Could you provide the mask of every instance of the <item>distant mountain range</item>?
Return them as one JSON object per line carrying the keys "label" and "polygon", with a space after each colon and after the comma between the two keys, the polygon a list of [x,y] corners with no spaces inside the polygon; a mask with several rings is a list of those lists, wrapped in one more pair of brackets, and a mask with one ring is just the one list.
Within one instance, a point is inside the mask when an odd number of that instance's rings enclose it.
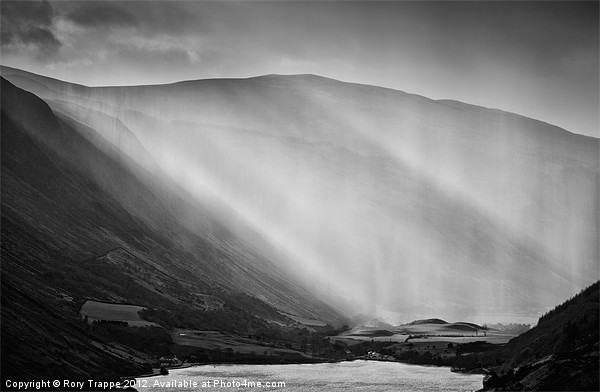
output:
{"label": "distant mountain range", "polygon": [[[76,315],[83,298],[159,307],[192,306],[202,309],[208,297],[236,302],[241,294],[258,300],[262,319],[273,310],[305,322],[338,325],[357,312],[376,316],[379,308],[395,312],[408,320],[423,316],[465,319],[474,314],[537,314],[569,297],[598,278],[599,192],[599,140],[513,114],[452,101],[436,101],[398,91],[305,75],[190,81],[166,85],[126,87],[85,87],[2,66],[2,338],[23,339],[20,343],[51,357],[86,340],[63,320],[65,314]],[[73,341],[44,344],[44,335],[56,340],[62,327]],[[10,366],[26,366],[14,357]]]}

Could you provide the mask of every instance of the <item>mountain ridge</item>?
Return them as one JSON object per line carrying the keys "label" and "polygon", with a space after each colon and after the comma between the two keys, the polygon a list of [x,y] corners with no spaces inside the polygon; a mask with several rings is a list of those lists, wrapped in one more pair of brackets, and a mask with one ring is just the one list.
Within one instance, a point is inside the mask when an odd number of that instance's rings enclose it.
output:
{"label": "mountain ridge", "polygon": [[1,72],[9,76],[16,76],[26,78],[34,82],[36,80],[26,77],[27,74],[34,75],[39,78],[46,80],[53,84],[60,83],[74,86],[75,88],[94,89],[112,89],[133,88],[135,89],[152,87],[161,88],[171,86],[191,85],[199,83],[248,81],[299,79],[311,79],[314,81],[325,81],[329,83],[339,83],[351,86],[364,87],[394,93],[400,93],[415,98],[423,99],[435,103],[445,104],[457,109],[456,105],[469,107],[478,109],[496,111],[549,125],[570,133],[574,135],[594,139],[599,139],[596,137],[577,133],[543,120],[493,107],[488,107],[469,103],[448,98],[435,99],[393,88],[339,80],[332,78],[316,74],[269,74],[246,77],[234,78],[219,78],[189,79],[178,81],[159,84],[88,86],[87,85],[63,81],[59,79],[35,73],[4,65],[0,65]]}

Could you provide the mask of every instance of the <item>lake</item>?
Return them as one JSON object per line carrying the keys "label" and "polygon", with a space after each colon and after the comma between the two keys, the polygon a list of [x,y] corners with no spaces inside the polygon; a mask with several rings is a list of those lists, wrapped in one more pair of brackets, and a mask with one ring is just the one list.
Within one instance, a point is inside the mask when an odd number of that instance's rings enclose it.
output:
{"label": "lake", "polygon": [[[256,390],[285,391],[346,391],[351,390],[372,391],[474,391],[482,388],[483,375],[476,375],[453,373],[446,367],[434,367],[410,365],[396,362],[354,361],[335,363],[288,365],[209,365],[180,369],[171,369],[169,375],[138,379],[135,388],[139,391],[175,391],[220,389],[230,391]],[[259,382],[263,384],[260,388],[256,387]]]}

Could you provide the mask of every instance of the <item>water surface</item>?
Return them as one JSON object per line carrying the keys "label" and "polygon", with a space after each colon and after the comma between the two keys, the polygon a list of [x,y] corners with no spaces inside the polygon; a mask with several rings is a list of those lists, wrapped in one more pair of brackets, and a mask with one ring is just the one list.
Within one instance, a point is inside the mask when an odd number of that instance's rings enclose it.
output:
{"label": "water surface", "polygon": [[[394,362],[355,361],[338,363],[287,365],[209,365],[170,370],[170,375],[139,379],[135,389],[150,392],[159,391],[220,389],[230,391],[257,390],[284,391],[410,391],[474,391],[481,388],[483,376],[453,373],[446,367],[431,367],[410,365]],[[256,387],[258,382],[263,383],[261,388]],[[284,382],[285,386],[276,384]],[[272,383],[265,387],[266,382]]]}

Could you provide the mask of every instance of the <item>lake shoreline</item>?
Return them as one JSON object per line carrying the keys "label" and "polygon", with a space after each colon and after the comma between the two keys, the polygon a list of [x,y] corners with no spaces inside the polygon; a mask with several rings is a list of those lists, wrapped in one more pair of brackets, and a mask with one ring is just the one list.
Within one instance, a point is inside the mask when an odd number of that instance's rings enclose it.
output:
{"label": "lake shoreline", "polygon": [[[417,364],[399,360],[386,359],[364,358],[359,357],[350,359],[324,359],[312,361],[303,361],[273,362],[269,363],[259,362],[233,362],[187,363],[176,366],[170,366],[165,368],[168,370],[176,370],[196,367],[209,366],[220,366],[224,365],[239,366],[245,365],[254,366],[301,365],[309,365],[331,363],[356,362],[358,361],[373,362],[399,363],[404,365],[428,368],[448,368],[449,372],[471,375],[486,375],[489,371],[485,369],[476,369],[466,370],[460,369],[456,370],[450,366],[435,364]],[[162,376],[168,376],[169,374],[164,375],[157,372],[152,374],[148,373],[136,376],[123,376],[120,380],[143,378],[148,378]]]}

